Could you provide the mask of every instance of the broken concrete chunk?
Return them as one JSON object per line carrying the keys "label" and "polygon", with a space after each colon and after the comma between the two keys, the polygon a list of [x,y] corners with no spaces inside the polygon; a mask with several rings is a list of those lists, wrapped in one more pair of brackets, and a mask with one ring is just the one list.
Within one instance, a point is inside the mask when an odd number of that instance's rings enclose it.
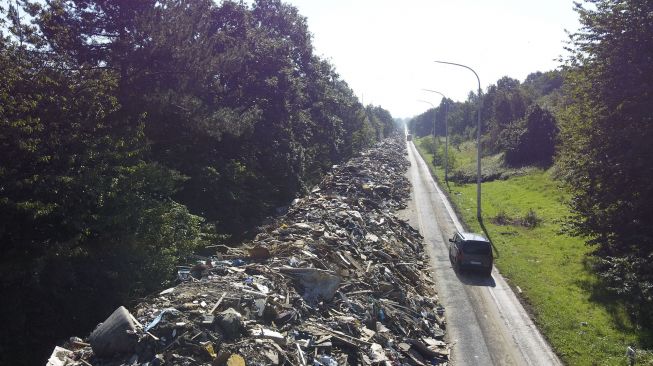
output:
{"label": "broken concrete chunk", "polygon": [[270,365],[279,365],[279,355],[277,351],[266,349],[263,353],[269,362]]}
{"label": "broken concrete chunk", "polygon": [[138,340],[136,333],[136,324],[133,317],[124,306],[120,306],[102,323],[99,324],[89,337],[89,342],[95,354],[100,357],[110,357],[119,354],[133,352]]}
{"label": "broken concrete chunk", "polygon": [[169,294],[173,292],[174,292],[174,286],[173,288],[169,288],[160,292],[159,295],[164,295]]}
{"label": "broken concrete chunk", "polygon": [[202,325],[207,326],[213,325],[213,324],[215,320],[215,316],[211,315],[203,315],[202,321]]}
{"label": "broken concrete chunk", "polygon": [[411,339],[407,339],[408,344],[409,343],[425,358],[431,359],[434,358],[446,357],[448,354],[448,350],[444,349],[440,349],[434,346],[432,342],[426,343],[419,340]]}
{"label": "broken concrete chunk", "polygon": [[303,222],[298,222],[300,223],[295,223],[294,226],[295,227],[302,230],[306,230],[306,231],[311,229],[312,228],[311,225],[308,224]]}
{"label": "broken concrete chunk", "polygon": [[337,361],[332,357],[327,355],[318,355],[315,359],[316,361],[320,363],[320,365],[327,366],[337,366],[339,365]]}
{"label": "broken concrete chunk", "polygon": [[237,338],[243,333],[244,327],[242,319],[242,315],[233,308],[229,308],[218,315],[217,320],[218,324],[223,331],[225,336],[229,339],[233,339]]}
{"label": "broken concrete chunk", "polygon": [[150,361],[148,366],[162,366],[166,363],[165,362],[163,355],[159,354],[158,354]]}
{"label": "broken concrete chunk", "polygon": [[267,260],[271,255],[270,250],[262,246],[259,245],[248,249],[249,257],[249,258],[253,260],[260,261]]}
{"label": "broken concrete chunk", "polygon": [[269,339],[280,345],[286,345],[286,338],[280,333],[269,329],[263,328],[255,328],[250,331],[250,335],[257,338]]}
{"label": "broken concrete chunk", "polygon": [[290,310],[279,313],[278,314],[275,320],[275,322],[278,326],[282,326],[286,324],[295,320],[297,320],[298,316],[297,312],[294,310]]}
{"label": "broken concrete chunk", "polygon": [[388,361],[388,359],[385,353],[385,351],[381,345],[376,343],[373,343],[370,348],[370,354],[371,362],[376,363],[378,363]]}
{"label": "broken concrete chunk", "polygon": [[298,279],[299,283],[303,286],[303,298],[310,303],[314,303],[323,300],[330,301],[335,294],[342,279],[333,272],[312,268],[281,268],[282,272],[293,276]]}
{"label": "broken concrete chunk", "polygon": [[47,362],[46,366],[65,366],[73,361],[72,356],[74,355],[72,351],[61,347],[56,346]]}
{"label": "broken concrete chunk", "polygon": [[361,335],[361,339],[365,340],[363,341],[368,341],[373,337],[378,333],[364,326],[361,328],[360,329]]}
{"label": "broken concrete chunk", "polygon": [[267,299],[258,299],[254,300],[254,306],[258,317],[262,317],[266,307],[267,303]]}

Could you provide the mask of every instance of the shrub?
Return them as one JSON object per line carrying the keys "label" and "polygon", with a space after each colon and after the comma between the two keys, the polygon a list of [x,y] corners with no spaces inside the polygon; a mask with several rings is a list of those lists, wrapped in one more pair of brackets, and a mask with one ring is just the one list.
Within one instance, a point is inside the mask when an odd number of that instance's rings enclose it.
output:
{"label": "shrub", "polygon": [[522,219],[522,226],[528,227],[529,228],[533,228],[539,225],[542,221],[542,219],[538,217],[536,213],[533,209],[529,209],[529,210],[526,214]]}
{"label": "shrub", "polygon": [[437,143],[435,142],[434,141],[432,137],[427,137],[429,138],[424,138],[420,140],[420,145],[421,143],[422,148],[426,149],[429,153],[434,154],[434,151],[435,153],[437,147]]}
{"label": "shrub", "polygon": [[[443,144],[440,144],[433,158],[433,165],[438,166],[444,167],[445,163],[445,148]],[[450,171],[453,171],[456,167],[456,159],[455,155],[450,146],[449,151],[446,157],[448,160],[448,166]]]}
{"label": "shrub", "polygon": [[506,210],[501,209],[493,219],[494,223],[498,225],[506,225],[510,224],[514,221],[513,220],[505,211]]}
{"label": "shrub", "polygon": [[535,104],[529,107],[526,117],[522,120],[518,120],[511,123],[500,135],[501,144],[505,150],[505,160],[508,165],[515,166],[520,166],[532,164],[540,166],[549,166],[552,162],[553,157],[555,150],[555,143],[558,132],[557,124],[553,115],[548,111]]}

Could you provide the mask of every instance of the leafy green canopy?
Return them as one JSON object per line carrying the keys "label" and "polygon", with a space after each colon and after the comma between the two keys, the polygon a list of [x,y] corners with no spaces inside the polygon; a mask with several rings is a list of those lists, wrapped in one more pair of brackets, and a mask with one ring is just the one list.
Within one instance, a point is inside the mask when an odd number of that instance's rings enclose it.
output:
{"label": "leafy green canopy", "polygon": [[590,0],[585,7],[579,4],[576,8],[582,24],[581,30],[571,36],[570,49],[573,53],[567,62],[568,74],[566,81],[572,102],[565,111],[561,124],[562,146],[559,160],[564,179],[569,182],[573,192],[571,206],[573,210],[572,227],[577,234],[589,237],[589,243],[596,246],[597,269],[609,287],[630,303],[639,320],[650,323],[653,318],[653,268],[650,264],[653,259],[653,166],[650,161],[653,150],[653,61],[653,2],[647,1]]}
{"label": "leafy green canopy", "polygon": [[[3,254],[0,264],[0,274],[3,278],[3,294],[12,300],[3,302],[0,311],[11,318],[6,320],[7,332],[3,332],[3,358],[26,347],[39,349],[44,339],[39,336],[54,331],[70,331],[80,324],[89,324],[97,312],[110,310],[117,300],[122,302],[133,293],[143,293],[157,287],[174,266],[179,256],[187,254],[199,245],[202,219],[189,213],[185,207],[169,198],[182,180],[178,173],[144,160],[142,123],[117,117],[118,105],[113,95],[117,80],[105,71],[96,70],[85,73],[55,70],[37,53],[29,53],[4,42],[0,55],[3,70],[0,91],[0,154],[3,158],[0,170],[0,238]],[[75,319],[71,322],[52,323],[57,319]]]}
{"label": "leafy green canopy", "polygon": [[363,106],[329,63],[314,55],[306,22],[293,7],[276,0],[260,0],[248,5],[241,2],[200,0],[170,1],[65,0],[46,2],[25,0],[0,12],[0,116],[0,241],[3,253],[0,265],[4,296],[13,299],[0,305],[5,330],[0,337],[0,364],[41,364],[57,338],[87,330],[116,306],[154,290],[170,279],[176,263],[194,250],[230,234],[235,240],[246,236],[267,215],[319,180],[324,172],[394,130],[393,117],[380,107]]}
{"label": "leafy green canopy", "polygon": [[[543,73],[537,72],[530,74],[523,83],[508,77],[503,77],[489,87],[482,97],[483,101],[481,112],[482,136],[482,154],[505,153],[505,164],[514,166],[529,165],[550,166],[553,160],[558,129],[554,114],[564,102],[561,93],[563,72],[555,70]],[[410,131],[420,137],[435,133],[439,136],[445,136],[445,110],[447,110],[447,123],[452,143],[456,145],[463,140],[476,139],[478,95],[471,93],[465,102],[454,102],[450,100],[443,100],[439,106],[413,118],[409,122]]]}
{"label": "leafy green canopy", "polygon": [[512,166],[517,166],[534,165],[547,167],[552,164],[555,151],[556,139],[559,131],[553,114],[536,104],[534,104],[528,107],[524,119],[520,119],[512,122],[501,131],[499,139],[505,152],[505,162]]}

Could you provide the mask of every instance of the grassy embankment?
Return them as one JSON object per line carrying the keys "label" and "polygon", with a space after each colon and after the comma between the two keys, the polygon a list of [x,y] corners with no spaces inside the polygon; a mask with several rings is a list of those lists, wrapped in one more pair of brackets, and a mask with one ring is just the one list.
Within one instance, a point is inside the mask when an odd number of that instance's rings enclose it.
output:
{"label": "grassy embankment", "polygon": [[[496,266],[513,287],[522,290],[521,296],[533,315],[535,322],[565,363],[571,365],[626,365],[625,351],[628,344],[650,346],[650,332],[636,329],[629,320],[623,306],[602,291],[595,276],[591,273],[586,255],[591,250],[582,239],[561,234],[562,222],[570,212],[564,202],[570,197],[551,176],[549,171],[530,168],[520,171],[506,171],[503,175],[511,178],[483,183],[482,192],[483,223],[487,233],[496,249]],[[443,184],[444,170],[441,166],[434,167],[432,163],[433,157],[422,144],[425,138],[415,140],[416,145],[452,201],[465,224],[471,231],[484,232],[476,216],[476,184],[460,184],[450,183],[448,187]],[[466,142],[459,149],[450,148],[449,152],[455,156],[457,170],[462,170],[476,174],[475,144]],[[501,168],[499,155],[482,159],[483,175]],[[530,229],[517,222],[524,219],[529,210],[533,210],[541,223]],[[637,364],[653,365],[653,359],[650,353],[640,352]],[[498,225],[497,217],[512,223]]]}

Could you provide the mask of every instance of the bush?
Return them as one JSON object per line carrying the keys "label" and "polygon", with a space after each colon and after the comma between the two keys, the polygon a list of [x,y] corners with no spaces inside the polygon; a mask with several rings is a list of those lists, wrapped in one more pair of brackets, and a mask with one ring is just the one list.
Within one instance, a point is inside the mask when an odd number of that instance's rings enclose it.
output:
{"label": "bush", "polygon": [[529,209],[529,210],[526,214],[522,219],[521,222],[522,226],[524,226],[528,228],[533,228],[539,225],[542,221],[542,219],[538,217],[536,213],[533,209]]}
{"label": "bush", "polygon": [[434,141],[432,137],[428,137],[426,138],[420,139],[420,143],[422,147],[422,148],[426,149],[429,153],[434,154],[437,148],[438,143]]}
{"label": "bush", "polygon": [[506,210],[501,209],[493,219],[493,222],[498,225],[506,225],[510,224],[514,221],[513,220],[505,211]]}
{"label": "bush", "polygon": [[459,152],[460,150],[460,146],[464,141],[461,135],[451,135],[450,138],[450,145],[451,147],[455,147]]}
{"label": "bush", "polygon": [[436,154],[435,152],[432,163],[436,166],[440,166],[444,168],[445,164],[445,158],[449,159],[448,160],[448,167],[451,172],[456,168],[456,158],[450,146],[448,156],[445,157],[445,148],[442,143],[438,148]]}
{"label": "bush", "polygon": [[551,113],[537,105],[533,105],[528,108],[526,117],[522,120],[518,120],[511,123],[500,135],[501,144],[505,150],[505,161],[508,165],[515,166],[521,166],[533,164],[540,166],[547,166],[551,165],[555,151],[555,144],[558,132],[558,128],[554,117]]}

